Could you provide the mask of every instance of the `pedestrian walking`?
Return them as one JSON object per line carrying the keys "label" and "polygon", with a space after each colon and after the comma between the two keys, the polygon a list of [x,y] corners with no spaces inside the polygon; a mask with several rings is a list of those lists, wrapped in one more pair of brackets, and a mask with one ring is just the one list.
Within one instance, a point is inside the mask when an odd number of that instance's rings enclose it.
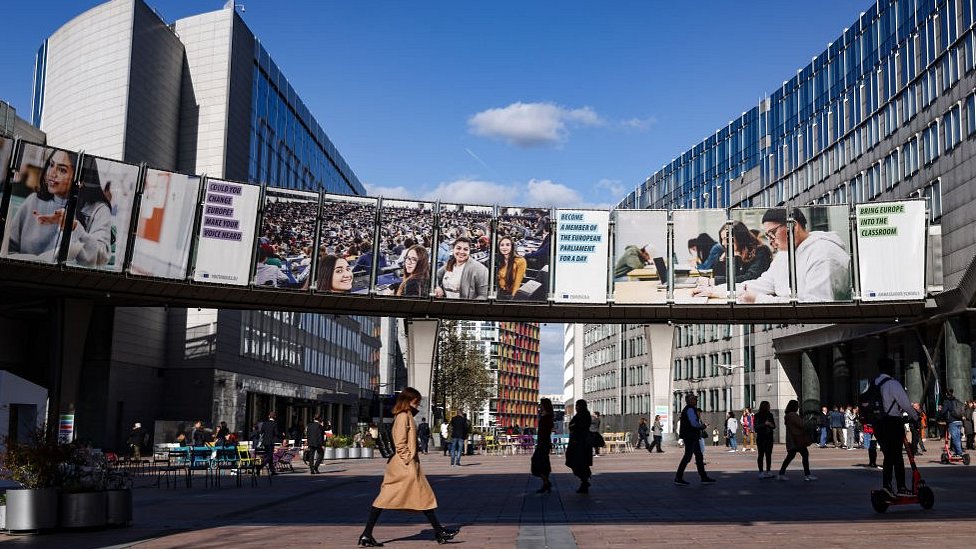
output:
{"label": "pedestrian walking", "polygon": [[755,434],[754,415],[750,407],[743,408],[743,411],[740,420],[742,431],[743,451],[755,451]]}
{"label": "pedestrian walking", "polygon": [[647,448],[650,453],[656,446],[657,450],[657,453],[663,453],[662,446],[661,447],[663,436],[663,426],[660,420],[660,415],[655,415],[651,430],[653,438],[653,441],[650,447]]}
{"label": "pedestrian walking", "polygon": [[600,448],[605,446],[605,442],[600,431],[601,423],[601,416],[600,412],[593,412],[591,419],[591,424],[589,428],[590,436],[590,442],[595,456],[599,458],[600,452]]}
{"label": "pedestrian walking", "polygon": [[788,480],[786,473],[787,468],[797,453],[801,456],[805,481],[813,481],[817,478],[811,474],[809,463],[809,452],[807,448],[811,443],[806,431],[803,419],[798,415],[799,405],[798,400],[790,400],[785,410],[784,424],[786,428],[786,439],[787,455],[780,468],[777,480]]}
{"label": "pedestrian walking", "polygon": [[129,434],[126,441],[130,451],[130,458],[135,461],[141,461],[141,453],[145,446],[147,436],[140,422],[135,422]]}
{"label": "pedestrian walking", "polygon": [[551,493],[551,483],[549,477],[551,473],[550,453],[552,448],[552,432],[554,424],[554,412],[551,399],[542,397],[539,408],[539,417],[536,444],[531,460],[530,466],[532,475],[540,478],[544,483],[537,493]]}
{"label": "pedestrian walking", "polygon": [[593,459],[591,444],[590,430],[592,419],[585,400],[581,399],[575,402],[575,413],[569,425],[569,440],[567,445],[565,463],[582,482],[576,493],[587,494],[590,486],[591,470]]}
{"label": "pedestrian walking", "polygon": [[451,447],[451,466],[461,466],[461,458],[464,452],[464,447],[468,434],[468,424],[464,415],[459,412],[451,419],[450,425]]}
{"label": "pedestrian walking", "polygon": [[824,405],[817,417],[819,441],[818,448],[826,448],[828,437],[829,425],[828,408]]}
{"label": "pedestrian walking", "polygon": [[729,411],[726,422],[726,432],[729,443],[729,452],[734,454],[737,450],[737,437],[738,421],[733,412]]}
{"label": "pedestrian walking", "polygon": [[435,539],[438,543],[446,543],[458,534],[458,530],[444,527],[439,521],[436,515],[437,501],[428,481],[421,468],[417,448],[417,427],[413,417],[418,413],[422,396],[415,388],[407,387],[400,392],[394,404],[393,415],[392,436],[396,451],[386,464],[383,480],[379,494],[372,504],[366,526],[358,541],[358,546],[373,547],[384,546],[373,537],[373,529],[383,509],[414,511],[422,511],[434,529]]}
{"label": "pedestrian walking", "polygon": [[976,450],[976,400],[974,400],[969,402],[965,410],[963,419],[964,427],[967,439],[967,443],[966,448],[970,450]]}
{"label": "pedestrian walking", "polygon": [[705,469],[702,448],[702,432],[703,426],[697,408],[698,397],[689,393],[685,398],[686,404],[680,415],[679,430],[679,436],[684,443],[684,455],[679,464],[674,481],[675,485],[684,486],[689,484],[683,477],[685,469],[694,455],[698,473],[701,479],[702,484],[711,484],[716,481],[708,476]]}
{"label": "pedestrian walking", "polygon": [[276,411],[270,411],[267,419],[261,423],[259,430],[259,445],[262,451],[262,466],[267,465],[270,475],[276,475],[274,464],[274,457],[275,443],[283,439],[282,434],[276,421]]}
{"label": "pedestrian walking", "polygon": [[642,442],[645,448],[649,449],[648,441],[649,429],[646,418],[641,418],[637,429],[638,441],[635,447],[637,449],[641,448]]}
{"label": "pedestrian walking", "polygon": [[828,419],[832,434],[834,447],[839,448],[843,447],[843,443],[844,413],[840,411],[839,406],[834,406],[834,409],[828,413]]}
{"label": "pedestrian walking", "polygon": [[759,478],[762,479],[772,478],[774,476],[771,472],[772,453],[774,441],[774,431],[776,428],[776,423],[770,409],[770,405],[768,401],[762,401],[758,411],[753,417],[756,435],[758,450],[757,463],[759,471]]}
{"label": "pedestrian walking", "polygon": [[449,425],[446,421],[442,421],[440,428],[441,441],[443,453],[445,457],[448,455],[449,447]]}
{"label": "pedestrian walking", "polygon": [[855,437],[855,418],[852,406],[848,405],[844,412],[844,447],[848,450],[853,450],[856,444]]}
{"label": "pedestrian walking", "polygon": [[431,434],[430,427],[425,418],[422,418],[418,428],[418,435],[420,450],[424,455],[428,455],[429,440],[430,442]]}
{"label": "pedestrian walking", "polygon": [[306,428],[306,435],[309,458],[309,462],[310,474],[320,474],[319,468],[324,456],[324,426],[322,423],[321,416],[316,415]]}
{"label": "pedestrian walking", "polygon": [[882,467],[877,464],[877,441],[874,436],[874,428],[870,423],[862,422],[863,446],[868,452],[869,464],[868,462],[867,467],[876,469]]}

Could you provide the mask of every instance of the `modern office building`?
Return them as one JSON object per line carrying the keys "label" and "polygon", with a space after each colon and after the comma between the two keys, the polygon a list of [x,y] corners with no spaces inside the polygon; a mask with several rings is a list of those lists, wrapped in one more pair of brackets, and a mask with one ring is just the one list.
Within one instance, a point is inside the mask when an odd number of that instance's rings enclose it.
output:
{"label": "modern office building", "polygon": [[[167,23],[141,0],[113,0],[92,8],[67,22],[42,44],[36,59],[32,117],[52,145],[164,169],[291,188],[364,195],[364,187],[230,1],[224,9]],[[66,374],[77,385],[76,434],[107,448],[118,447],[134,421],[156,426],[158,443],[195,419],[211,424],[226,420],[231,430],[245,434],[272,409],[286,428],[307,423],[316,413],[331,421],[337,432],[350,432],[358,422],[370,421],[369,406],[381,385],[380,366],[383,343],[396,344],[396,336],[381,340],[381,318],[260,311],[158,308],[117,308],[95,304],[72,321],[83,327],[71,350],[82,355],[77,371]],[[3,313],[3,337],[23,341],[24,352],[7,354],[0,364],[49,389],[61,374],[46,364],[42,330],[16,329],[17,323],[67,330],[56,303],[15,305],[12,301]],[[384,382],[394,388],[402,379],[402,360],[386,356]],[[38,140],[38,135],[20,134],[28,140]]]}
{"label": "modern office building", "polygon": [[[867,379],[875,374],[875,361],[883,355],[894,358],[911,397],[934,410],[944,388],[952,388],[966,400],[972,397],[975,382],[973,352],[975,320],[971,311],[976,283],[976,207],[972,182],[976,172],[976,94],[976,39],[973,4],[965,0],[884,0],[867,5],[863,14],[807,64],[801,66],[768,96],[652,174],[617,205],[624,208],[765,207],[857,203],[919,197],[927,201],[930,225],[928,258],[909,258],[905,261],[926,261],[930,299],[954,305],[956,313],[910,325],[760,325],[733,328],[731,337],[715,337],[709,326],[681,326],[674,340],[675,389],[696,391],[717,412],[727,400],[734,410],[768,399],[775,410],[781,410],[789,399],[799,398],[806,411],[822,404],[851,404]],[[732,395],[722,396],[724,373],[720,363],[732,368]]]}

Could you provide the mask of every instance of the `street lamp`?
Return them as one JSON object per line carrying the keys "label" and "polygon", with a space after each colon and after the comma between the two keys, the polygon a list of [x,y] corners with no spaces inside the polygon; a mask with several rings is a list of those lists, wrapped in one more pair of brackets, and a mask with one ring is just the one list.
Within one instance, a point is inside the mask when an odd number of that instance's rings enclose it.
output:
{"label": "street lamp", "polygon": [[731,390],[733,375],[735,369],[745,368],[740,364],[717,364],[714,366],[724,369],[725,373],[727,398],[727,407],[726,411],[732,411],[733,401]]}

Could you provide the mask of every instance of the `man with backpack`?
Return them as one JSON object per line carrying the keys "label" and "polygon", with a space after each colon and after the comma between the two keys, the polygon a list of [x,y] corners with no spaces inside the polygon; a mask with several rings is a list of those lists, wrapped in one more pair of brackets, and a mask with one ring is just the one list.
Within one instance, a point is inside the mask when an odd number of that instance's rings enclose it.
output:
{"label": "man with backpack", "polygon": [[[915,420],[919,417],[912,406],[904,387],[896,380],[891,377],[894,372],[895,366],[893,359],[885,357],[878,360],[879,375],[873,379],[861,397],[861,410],[864,414],[864,421],[871,424],[884,456],[882,489],[892,496],[909,493],[905,483],[905,468],[902,452],[905,435],[903,414],[907,414],[910,420]],[[891,483],[893,474],[897,485],[897,492],[892,490]]]}
{"label": "man with backpack", "polygon": [[958,456],[962,455],[961,433],[963,422],[964,405],[954,397],[954,392],[952,388],[946,389],[946,396],[943,403],[942,414],[940,418],[946,422],[951,442],[951,449],[954,455]]}

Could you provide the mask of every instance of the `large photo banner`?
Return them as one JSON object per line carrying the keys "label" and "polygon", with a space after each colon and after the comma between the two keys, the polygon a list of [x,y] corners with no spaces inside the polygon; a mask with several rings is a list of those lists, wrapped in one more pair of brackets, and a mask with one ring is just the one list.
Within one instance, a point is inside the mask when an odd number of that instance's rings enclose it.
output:
{"label": "large photo banner", "polygon": [[326,195],[321,211],[322,225],[320,233],[315,289],[318,292],[358,294],[368,294],[370,286],[370,277],[372,265],[372,253],[362,260],[362,247],[373,248],[377,218],[377,198],[340,195]]}
{"label": "large photo banner", "polygon": [[[438,240],[436,262],[436,280],[435,297],[451,299],[463,299],[482,300],[489,298],[489,274],[491,251],[491,225],[494,209],[490,206],[483,206],[448,204],[441,204],[439,209]],[[514,268],[511,273],[513,277],[517,274]],[[524,259],[521,271],[524,276]]]}
{"label": "large photo banner", "polygon": [[667,302],[667,284],[661,278],[655,265],[658,262],[664,262],[667,256],[668,244],[668,212],[664,210],[615,210],[613,267],[614,289],[614,302],[621,304],[663,304]]}
{"label": "large photo banner", "polygon": [[2,243],[0,243],[0,256],[18,260],[52,264],[57,262],[69,200],[73,198],[76,191],[74,183],[78,166],[78,153],[24,142],[18,152],[8,190],[9,200]]}
{"label": "large photo banner", "polygon": [[256,265],[253,282],[254,286],[294,289],[309,289],[312,279],[313,263],[319,213],[319,195],[313,192],[268,187],[265,191],[261,225],[258,234]]}
{"label": "large photo banner", "polygon": [[376,259],[375,290],[376,294],[409,297],[426,297],[430,295],[431,277],[433,273],[431,256],[434,230],[433,203],[404,200],[383,199],[380,214],[380,242],[376,244],[381,248]]}
{"label": "large photo banner", "polygon": [[926,219],[925,202],[920,199],[900,202],[856,204],[857,242],[861,296],[862,301],[917,300],[925,298],[925,243]]}
{"label": "large photo banner", "polygon": [[[833,206],[806,206],[789,210],[779,207],[756,211],[750,210],[749,219],[755,219],[760,213],[761,236],[774,254],[768,269],[757,278],[740,282],[737,286],[737,301],[741,303],[769,304],[789,302],[794,291],[797,301],[806,303],[849,301],[852,297],[849,209],[846,205]],[[790,257],[792,253],[795,269],[795,289],[790,284]],[[793,244],[791,250],[790,239],[791,231]]]}
{"label": "large photo banner", "polygon": [[655,266],[662,281],[671,287],[675,304],[724,304],[728,302],[728,281],[726,275],[728,271],[727,234],[727,216],[725,210],[717,209],[699,210],[676,210],[672,212],[673,232],[673,253],[670,261],[655,261]]}
{"label": "large photo banner", "polygon": [[128,271],[132,274],[170,279],[184,279],[187,273],[190,249],[200,187],[200,177],[180,174],[150,168],[146,172],[144,188],[140,204],[132,257]]}
{"label": "large photo banner", "polygon": [[66,258],[67,265],[117,272],[121,272],[128,244],[131,218],[140,170],[138,166],[91,156],[84,156],[80,176],[69,247]]}
{"label": "large photo banner", "polygon": [[260,186],[209,178],[206,182],[203,210],[194,262],[194,281],[238,285],[247,285],[250,278],[252,253],[254,248],[256,219],[261,190]]}
{"label": "large photo banner", "polygon": [[607,295],[609,211],[559,209],[557,213],[555,283],[555,301],[562,303],[605,303]]}
{"label": "large photo banner", "polygon": [[493,274],[497,299],[533,302],[547,302],[550,285],[551,237],[550,209],[535,208],[501,207],[497,219],[494,250],[496,255]]}

